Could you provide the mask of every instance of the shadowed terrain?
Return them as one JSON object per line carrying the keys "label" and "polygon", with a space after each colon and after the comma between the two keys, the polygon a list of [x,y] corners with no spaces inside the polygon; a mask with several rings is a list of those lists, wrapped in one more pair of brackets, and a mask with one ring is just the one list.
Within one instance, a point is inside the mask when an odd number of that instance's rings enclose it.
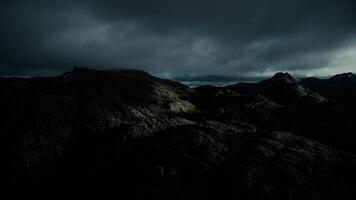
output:
{"label": "shadowed terrain", "polygon": [[356,76],[350,73],[337,75],[328,79],[306,78],[297,80],[287,73],[278,73],[271,78],[257,83],[240,83],[224,87],[203,86],[191,88],[177,82],[154,77],[145,72],[136,70],[97,71],[84,68],[76,68],[62,75],[53,77],[15,78],[0,78],[0,120],[1,144],[5,149],[5,178],[7,185],[13,188],[43,188],[65,192],[85,188],[86,193],[104,191],[112,193],[118,197],[126,197],[130,199],[261,199],[356,199],[356,144],[354,139],[356,131]]}

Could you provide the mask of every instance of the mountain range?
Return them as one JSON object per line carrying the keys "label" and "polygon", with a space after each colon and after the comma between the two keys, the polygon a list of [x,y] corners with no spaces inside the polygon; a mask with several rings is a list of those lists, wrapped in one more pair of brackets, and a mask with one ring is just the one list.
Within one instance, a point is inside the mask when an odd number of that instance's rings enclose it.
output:
{"label": "mountain range", "polygon": [[340,74],[326,79],[310,78],[296,79],[287,73],[277,73],[271,78],[255,83],[239,83],[223,87],[203,86],[192,88],[178,82],[155,77],[143,71],[126,69],[106,71],[100,71],[83,68],[75,68],[71,71],[55,77],[12,78],[0,78],[0,119],[1,145],[4,149],[4,179],[8,188],[19,190],[73,192],[111,194],[124,199],[288,199],[356,199],[356,75],[351,73]]}

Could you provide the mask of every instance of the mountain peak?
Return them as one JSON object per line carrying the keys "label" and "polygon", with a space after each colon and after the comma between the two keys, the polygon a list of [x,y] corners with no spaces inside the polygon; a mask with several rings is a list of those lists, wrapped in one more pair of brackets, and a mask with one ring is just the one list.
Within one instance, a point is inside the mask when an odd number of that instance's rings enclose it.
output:
{"label": "mountain peak", "polygon": [[298,102],[306,100],[316,102],[321,102],[325,100],[324,98],[317,94],[312,92],[308,89],[304,87],[299,79],[296,79],[288,73],[284,72],[278,72],[271,78],[260,82],[259,85],[263,94],[270,98],[279,103],[283,103]]}
{"label": "mountain peak", "polygon": [[275,81],[287,83],[295,83],[297,82],[295,78],[294,80],[294,77],[288,73],[286,72],[279,72],[275,74],[270,80]]}
{"label": "mountain peak", "polygon": [[297,80],[292,76],[289,73],[285,72],[279,72],[274,75],[274,76],[269,79],[264,80],[259,83],[269,88],[271,87],[273,88],[278,87],[293,86],[298,85],[299,81]]}
{"label": "mountain peak", "polygon": [[338,79],[339,81],[339,79],[346,80],[356,80],[356,76],[355,74],[351,72],[347,72],[347,73],[338,74],[330,78],[336,80]]}

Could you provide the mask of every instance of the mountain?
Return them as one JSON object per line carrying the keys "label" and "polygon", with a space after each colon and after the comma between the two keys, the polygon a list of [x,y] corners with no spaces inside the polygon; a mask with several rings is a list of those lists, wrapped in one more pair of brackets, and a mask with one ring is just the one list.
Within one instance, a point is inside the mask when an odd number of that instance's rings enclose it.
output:
{"label": "mountain", "polygon": [[303,84],[312,90],[330,99],[344,103],[350,104],[354,104],[354,103],[356,99],[356,75],[352,73],[346,73],[342,74],[336,75],[328,79],[307,78],[303,79],[302,80]]}
{"label": "mountain", "polygon": [[[250,94],[261,94],[279,103],[286,104],[298,104],[303,102],[305,103],[310,102],[308,103],[322,102],[327,100],[316,93],[312,92],[307,88],[303,86],[302,82],[298,79],[296,79],[287,73],[280,72],[275,74],[272,78],[261,81],[257,83],[252,83],[248,84],[244,83],[236,84],[229,87],[238,88]],[[250,87],[246,88],[247,84]]]}
{"label": "mountain", "polygon": [[[356,129],[354,111],[355,103],[343,100],[341,96],[329,96],[319,91],[338,91],[328,83],[343,85],[343,79],[295,79],[287,73],[278,73],[272,78],[256,83],[242,83],[224,87],[203,86],[191,88],[177,82],[158,78],[139,70],[96,71],[84,68],[75,68],[71,71],[56,77],[0,78],[0,120],[1,144],[5,151],[5,180],[7,186],[18,191],[29,189],[33,191],[58,191],[65,193],[72,191],[83,194],[97,193],[128,199],[354,199],[356,195],[356,152],[354,134]],[[344,93],[345,97],[353,93]]]}
{"label": "mountain", "polygon": [[175,80],[182,82],[239,82],[243,81],[248,82],[252,82],[263,79],[263,77],[241,77],[237,76],[221,75],[211,75],[195,76],[191,76],[185,75],[187,76],[179,76],[172,78]]}

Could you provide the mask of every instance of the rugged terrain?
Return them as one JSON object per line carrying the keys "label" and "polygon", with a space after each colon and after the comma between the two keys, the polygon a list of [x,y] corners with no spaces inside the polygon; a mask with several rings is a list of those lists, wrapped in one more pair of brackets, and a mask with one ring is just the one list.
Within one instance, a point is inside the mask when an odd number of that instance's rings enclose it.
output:
{"label": "rugged terrain", "polygon": [[286,73],[278,73],[270,79],[255,83],[240,83],[224,87],[202,86],[193,89],[179,83],[154,77],[142,71],[133,70],[97,71],[84,68],[75,68],[71,71],[55,77],[15,78],[0,78],[0,121],[1,145],[5,148],[4,177],[7,185],[18,190],[25,188],[36,190],[81,191],[82,187],[86,193],[106,191],[124,199],[302,199],[356,199],[356,194],[356,117],[356,77],[350,73],[337,75],[328,79],[307,78],[298,80]]}

